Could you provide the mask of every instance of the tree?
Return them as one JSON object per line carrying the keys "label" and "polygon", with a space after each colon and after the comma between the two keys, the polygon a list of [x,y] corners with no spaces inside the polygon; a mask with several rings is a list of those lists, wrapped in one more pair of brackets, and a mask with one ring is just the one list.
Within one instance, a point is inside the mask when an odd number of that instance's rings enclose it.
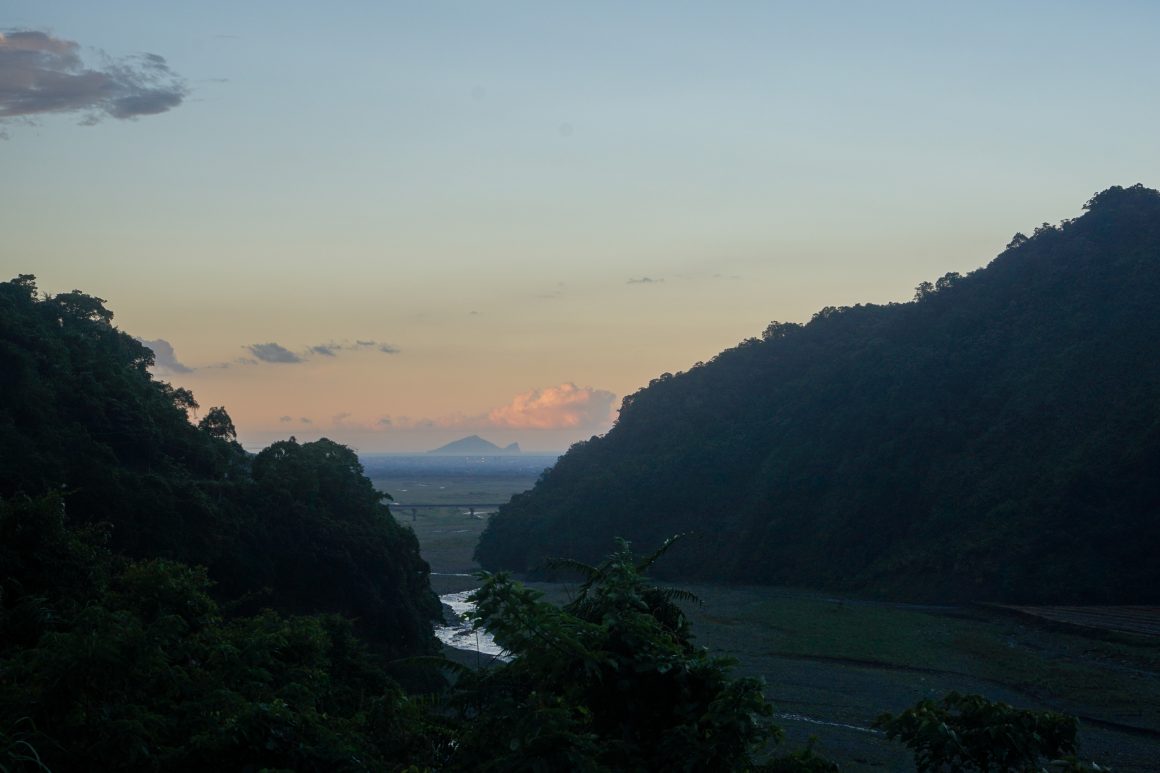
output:
{"label": "tree", "polygon": [[1003,702],[993,702],[977,695],[962,695],[952,691],[937,703],[927,698],[896,717],[888,713],[881,715],[874,724],[886,732],[888,738],[900,740],[914,751],[917,769],[921,773],[945,771],[1038,771],[1046,769],[1044,762],[1069,771],[1102,770],[1098,765],[1085,765],[1075,760],[1078,721],[1073,717],[1053,712],[1016,709]]}
{"label": "tree", "polygon": [[766,721],[771,712],[758,679],[730,679],[731,662],[692,645],[688,622],[675,600],[690,597],[681,591],[659,588],[647,582],[642,573],[672,544],[671,540],[655,553],[639,562],[622,540],[617,551],[596,567],[568,564],[587,574],[576,598],[561,608],[542,602],[539,595],[503,574],[482,574],[483,586],[475,593],[477,625],[488,629],[513,656],[513,661],[466,676],[460,696],[461,715],[469,719],[458,744],[462,768],[493,770],[735,770],[752,766],[754,753],[781,732]]}
{"label": "tree", "polygon": [[763,341],[768,341],[783,338],[793,332],[801,329],[801,325],[796,323],[773,321],[764,330],[761,337]]}
{"label": "tree", "polygon": [[443,755],[444,738],[387,674],[382,660],[357,637],[351,622],[337,616],[282,616],[268,609],[251,616],[227,616],[211,596],[206,570],[167,560],[128,561],[97,545],[100,534],[75,530],[66,523],[60,496],[0,502],[0,771],[67,770],[400,770],[409,765],[436,766]]}
{"label": "tree", "polygon": [[229,415],[224,407],[211,407],[205,417],[198,422],[198,428],[208,433],[213,437],[229,441],[236,441],[237,435],[236,429]]}

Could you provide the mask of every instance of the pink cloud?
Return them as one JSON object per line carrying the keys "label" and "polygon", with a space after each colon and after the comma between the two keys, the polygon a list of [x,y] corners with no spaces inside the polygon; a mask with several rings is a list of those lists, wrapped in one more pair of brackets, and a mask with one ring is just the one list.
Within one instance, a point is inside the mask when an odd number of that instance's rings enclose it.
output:
{"label": "pink cloud", "polygon": [[18,30],[0,34],[0,122],[14,118],[30,119],[38,114],[79,112],[87,115],[84,124],[95,123],[103,113],[118,119],[130,119],[165,112],[181,104],[188,93],[184,81],[169,69],[163,56],[147,53],[115,61],[106,59],[102,69],[88,69],[81,60],[78,43],[33,30]]}
{"label": "pink cloud", "polygon": [[521,429],[562,429],[601,426],[612,420],[615,395],[610,392],[589,387],[581,388],[572,383],[563,383],[558,386],[532,390],[515,396],[508,404],[491,410],[487,416],[487,424],[494,427]]}
{"label": "pink cloud", "polygon": [[482,414],[469,415],[454,413],[434,418],[379,414],[373,417],[359,417],[347,412],[332,416],[329,425],[333,430],[355,430],[374,433],[437,430],[580,430],[603,431],[613,422],[616,396],[611,392],[566,382],[557,386],[535,389],[516,395],[506,404]]}

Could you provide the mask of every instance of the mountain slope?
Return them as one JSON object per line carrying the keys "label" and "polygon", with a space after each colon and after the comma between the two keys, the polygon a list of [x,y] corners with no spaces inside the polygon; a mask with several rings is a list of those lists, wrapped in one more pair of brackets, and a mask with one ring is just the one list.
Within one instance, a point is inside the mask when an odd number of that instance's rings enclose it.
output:
{"label": "mountain slope", "polygon": [[27,499],[59,495],[70,524],[101,530],[114,553],[134,559],[164,559],[207,567],[218,597],[236,611],[253,611],[264,605],[295,614],[339,613],[357,620],[357,629],[386,651],[400,655],[431,651],[436,645],[429,621],[440,612],[413,532],[396,523],[351,450],[325,439],[313,443],[279,442],[251,458],[233,439],[233,426],[223,408],[213,408],[196,427],[187,418],[198,407],[191,393],[152,379],[153,352],[112,324],[113,315],[100,300],[77,291],[40,298],[32,275],[0,283],[0,499],[19,505]]}
{"label": "mountain slope", "polygon": [[685,373],[663,376],[625,400],[617,424],[606,436],[576,445],[529,493],[515,497],[494,516],[476,551],[485,568],[533,569],[546,557],[566,555],[593,561],[618,534],[648,548],[673,532],[696,532],[667,558],[669,574],[695,578],[818,586],[900,597],[1037,601],[1160,601],[1160,440],[1160,193],[1137,186],[1110,189],[1092,198],[1083,217],[1018,238],[985,269],[920,285],[914,303],[822,309],[806,326],[772,324],[764,333]]}

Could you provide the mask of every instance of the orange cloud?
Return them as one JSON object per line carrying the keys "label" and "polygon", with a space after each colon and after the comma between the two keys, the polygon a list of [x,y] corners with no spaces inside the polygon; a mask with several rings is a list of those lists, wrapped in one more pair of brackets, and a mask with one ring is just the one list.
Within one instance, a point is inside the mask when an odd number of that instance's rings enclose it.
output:
{"label": "orange cloud", "polygon": [[[359,417],[349,412],[343,412],[332,416],[328,426],[333,430],[354,430],[373,433],[436,430],[580,430],[603,431],[613,422],[616,396],[609,391],[587,387],[581,388],[569,382],[558,386],[536,389],[516,395],[509,403],[483,414],[469,415],[454,413],[434,418],[379,414],[373,418]],[[278,420],[283,424],[289,416]]]}
{"label": "orange cloud", "polygon": [[608,391],[590,388],[580,388],[572,383],[563,383],[558,386],[532,390],[515,396],[509,404],[491,410],[487,416],[487,423],[494,427],[521,429],[561,429],[599,426],[611,422],[615,395]]}

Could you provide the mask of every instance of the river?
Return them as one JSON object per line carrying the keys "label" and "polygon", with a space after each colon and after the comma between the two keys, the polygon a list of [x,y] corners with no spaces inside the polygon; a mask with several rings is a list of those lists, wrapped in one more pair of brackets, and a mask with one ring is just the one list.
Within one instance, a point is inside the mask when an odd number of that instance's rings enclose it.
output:
{"label": "river", "polygon": [[446,594],[440,597],[444,606],[449,608],[453,614],[444,614],[449,620],[444,624],[435,627],[435,634],[440,641],[452,647],[470,652],[478,652],[481,656],[493,657],[506,662],[511,658],[494,640],[491,634],[482,629],[472,631],[472,624],[467,615],[475,606],[468,598],[475,589]]}

